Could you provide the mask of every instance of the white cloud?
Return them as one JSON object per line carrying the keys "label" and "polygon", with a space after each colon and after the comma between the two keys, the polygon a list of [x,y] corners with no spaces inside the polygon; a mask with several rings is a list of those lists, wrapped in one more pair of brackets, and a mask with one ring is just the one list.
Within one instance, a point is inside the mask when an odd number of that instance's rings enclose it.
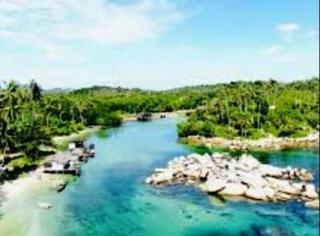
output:
{"label": "white cloud", "polygon": [[23,38],[29,40],[30,37],[22,37],[28,35],[50,42],[80,40],[84,40],[107,43],[125,43],[139,41],[154,37],[160,33],[169,29],[170,27],[183,19],[184,15],[180,9],[169,0],[161,0],[149,1],[141,0],[126,4],[117,4],[113,1],[103,0],[48,0],[18,1],[0,0],[0,22],[6,22],[0,26],[1,35]]}
{"label": "white cloud", "polygon": [[289,22],[287,23],[283,23],[278,25],[275,29],[282,34],[283,38],[286,42],[292,42],[294,39],[297,32],[300,31],[301,28],[299,24],[293,22]]}
{"label": "white cloud", "polygon": [[291,22],[289,23],[285,23],[279,24],[276,28],[277,31],[284,33],[291,33],[296,32],[300,30],[300,26],[296,23]]}
{"label": "white cloud", "polygon": [[282,47],[278,45],[273,45],[271,46],[266,48],[261,51],[261,54],[266,56],[270,56],[279,55],[282,51]]}
{"label": "white cloud", "polygon": [[286,51],[284,48],[279,45],[273,45],[271,46],[266,48],[261,51],[261,55],[268,59],[272,60],[273,61],[285,63],[292,63],[297,61],[297,56],[291,53]]}

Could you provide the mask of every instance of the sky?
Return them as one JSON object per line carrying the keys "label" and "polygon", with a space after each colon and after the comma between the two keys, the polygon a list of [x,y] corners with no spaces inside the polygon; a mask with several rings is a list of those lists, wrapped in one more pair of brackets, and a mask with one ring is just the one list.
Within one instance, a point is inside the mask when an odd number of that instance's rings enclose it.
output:
{"label": "sky", "polygon": [[57,88],[77,88],[95,85],[133,87],[158,90],[197,84],[210,84],[240,80],[265,80],[271,78],[286,82],[299,79],[305,79],[319,75],[319,0],[148,0],[0,0],[0,80],[15,80],[21,83],[26,83],[32,79],[36,79],[44,89]]}

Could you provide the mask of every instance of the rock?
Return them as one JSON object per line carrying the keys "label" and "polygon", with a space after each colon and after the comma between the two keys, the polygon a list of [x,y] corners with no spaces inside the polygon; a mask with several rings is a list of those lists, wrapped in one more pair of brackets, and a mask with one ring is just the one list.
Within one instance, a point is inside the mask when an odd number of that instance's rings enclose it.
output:
{"label": "rock", "polygon": [[286,193],[280,192],[276,192],[273,199],[275,201],[287,201],[293,198],[292,197],[292,196]]}
{"label": "rock", "polygon": [[260,165],[259,161],[254,158],[253,156],[249,155],[242,154],[244,155],[240,156],[238,163],[243,165],[251,169],[253,169],[259,167]]}
{"label": "rock", "polygon": [[315,209],[319,209],[319,199],[317,199],[315,200],[306,202],[305,205],[307,207]]}
{"label": "rock", "polygon": [[173,176],[174,172],[172,170],[168,169],[162,169],[160,172],[160,169],[157,169],[156,172],[158,173],[156,173],[149,178],[146,179],[146,183],[155,184],[157,185],[158,184],[170,183],[173,179]]}
{"label": "rock", "polygon": [[302,196],[306,197],[310,199],[317,199],[318,197],[318,192],[317,194],[316,189],[314,185],[312,184],[307,184],[305,188],[305,191],[302,192]]}
{"label": "rock", "polygon": [[156,173],[162,173],[166,171],[166,169],[164,168],[157,168],[153,171]]}
{"label": "rock", "polygon": [[[146,183],[155,185],[166,184],[181,184],[199,187],[201,191],[209,193],[216,193],[220,195],[219,197],[228,196],[243,196],[247,198],[262,201],[274,201],[272,202],[294,200],[306,202],[306,206],[317,207],[319,195],[314,185],[306,182],[297,182],[302,179],[309,182],[313,174],[304,169],[288,167],[282,168],[264,164],[260,164],[258,160],[249,155],[243,155],[239,158],[233,158],[226,154],[222,153],[215,153],[211,155],[205,154],[206,155],[192,154],[187,156],[178,157],[169,162],[167,168],[159,168],[155,169],[153,174],[145,180]],[[233,140],[234,145],[238,145],[238,140]]]}
{"label": "rock", "polygon": [[234,196],[241,196],[245,194],[245,193],[248,189],[248,187],[240,183],[228,183],[224,186],[226,187],[220,191],[219,194],[223,195]]}
{"label": "rock", "polygon": [[222,180],[213,178],[209,178],[204,184],[202,184],[199,186],[202,191],[210,193],[215,193],[220,191],[225,188],[226,182]]}
{"label": "rock", "polygon": [[282,175],[282,171],[283,171],[281,168],[272,166],[270,165],[261,165],[260,169],[259,167],[259,172],[260,172],[262,176],[279,177],[283,176]]}
{"label": "rock", "polygon": [[147,179],[146,177],[145,183],[148,184],[152,184],[153,180],[152,177],[148,177]]}
{"label": "rock", "polygon": [[243,173],[240,179],[241,182],[253,187],[263,187],[267,185],[268,183],[265,179],[260,176],[255,175],[250,173]]}
{"label": "rock", "polygon": [[271,199],[274,198],[275,193],[272,189],[268,188],[249,188],[245,193],[246,196],[251,199],[256,200],[266,201]]}
{"label": "rock", "polygon": [[200,170],[200,175],[199,173],[200,180],[205,181],[203,180],[207,180],[207,178],[209,174],[209,173],[208,169],[204,168]]}
{"label": "rock", "polygon": [[304,169],[303,168],[303,172],[300,172],[299,175],[299,179],[303,181],[309,182],[313,180],[313,174],[311,172],[307,171]]}
{"label": "rock", "polygon": [[306,184],[304,183],[300,183],[302,182],[298,183],[293,183],[292,186],[301,192],[302,190],[303,192],[303,187],[304,189]]}
{"label": "rock", "polygon": [[38,207],[44,209],[48,210],[48,209],[52,208],[52,205],[49,203],[38,203]]}
{"label": "rock", "polygon": [[299,195],[300,193],[299,189],[294,187],[295,186],[290,185],[290,183],[285,184],[287,185],[282,186],[279,190],[281,192],[288,194],[295,195]]}
{"label": "rock", "polygon": [[271,187],[276,190],[283,193],[288,194],[295,195],[299,195],[301,190],[300,189],[301,187],[296,184],[295,185],[291,184],[288,180],[281,180],[273,178],[267,178],[267,180],[270,184],[270,188]]}

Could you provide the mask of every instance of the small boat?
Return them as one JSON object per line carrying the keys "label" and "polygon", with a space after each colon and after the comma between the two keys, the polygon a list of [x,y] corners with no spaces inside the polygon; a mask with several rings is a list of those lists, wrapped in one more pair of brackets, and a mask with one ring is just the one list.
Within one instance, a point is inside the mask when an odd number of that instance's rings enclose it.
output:
{"label": "small boat", "polygon": [[143,122],[147,121],[151,121],[152,119],[152,114],[150,113],[142,112],[144,113],[140,113],[137,118],[138,121],[143,121]]}
{"label": "small boat", "polygon": [[67,181],[62,181],[57,185],[56,190],[57,192],[61,192],[65,189],[67,185]]}

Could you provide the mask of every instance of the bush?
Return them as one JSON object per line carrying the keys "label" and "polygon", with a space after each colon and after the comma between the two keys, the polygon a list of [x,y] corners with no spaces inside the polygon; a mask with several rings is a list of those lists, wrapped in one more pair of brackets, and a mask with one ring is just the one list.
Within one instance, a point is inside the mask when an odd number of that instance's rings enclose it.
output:
{"label": "bush", "polygon": [[278,136],[279,132],[279,130],[275,127],[273,125],[270,121],[267,121],[263,127],[263,128],[265,131],[265,133],[272,134],[274,136]]}
{"label": "bush", "polygon": [[195,135],[200,134],[198,135],[203,135],[207,132],[204,131],[204,122],[200,121],[185,121],[187,122],[183,122],[179,124],[178,125],[178,135],[181,137],[186,137],[191,135]]}
{"label": "bush", "polygon": [[248,136],[252,139],[260,139],[265,137],[265,133],[264,132],[262,129],[256,129],[252,128],[248,130]]}
{"label": "bush", "polygon": [[8,165],[8,169],[7,178],[14,178],[18,177],[21,173],[29,171],[34,169],[38,167],[40,163],[40,161],[34,161],[31,159],[25,156],[24,157],[17,159],[11,161]]}
{"label": "bush", "polygon": [[305,137],[306,136],[310,133],[310,130],[306,130],[308,129],[304,130],[298,130],[294,132],[291,136],[293,138]]}
{"label": "bush", "polygon": [[218,125],[214,126],[214,132],[215,136],[219,137],[228,138],[232,138],[237,136],[237,132],[234,128],[225,126],[221,126]]}
{"label": "bush", "polygon": [[79,123],[71,122],[70,125],[70,130],[73,132],[77,132],[81,130],[85,129],[85,125],[83,123]]}
{"label": "bush", "polygon": [[308,113],[306,117],[307,117],[307,120],[309,124],[312,128],[316,128],[319,123],[319,114],[315,112],[311,112],[309,113]]}
{"label": "bush", "polygon": [[122,119],[119,113],[113,112],[109,112],[111,113],[107,113],[102,116],[98,117],[96,121],[97,124],[106,127],[116,127],[121,125],[122,121]]}

